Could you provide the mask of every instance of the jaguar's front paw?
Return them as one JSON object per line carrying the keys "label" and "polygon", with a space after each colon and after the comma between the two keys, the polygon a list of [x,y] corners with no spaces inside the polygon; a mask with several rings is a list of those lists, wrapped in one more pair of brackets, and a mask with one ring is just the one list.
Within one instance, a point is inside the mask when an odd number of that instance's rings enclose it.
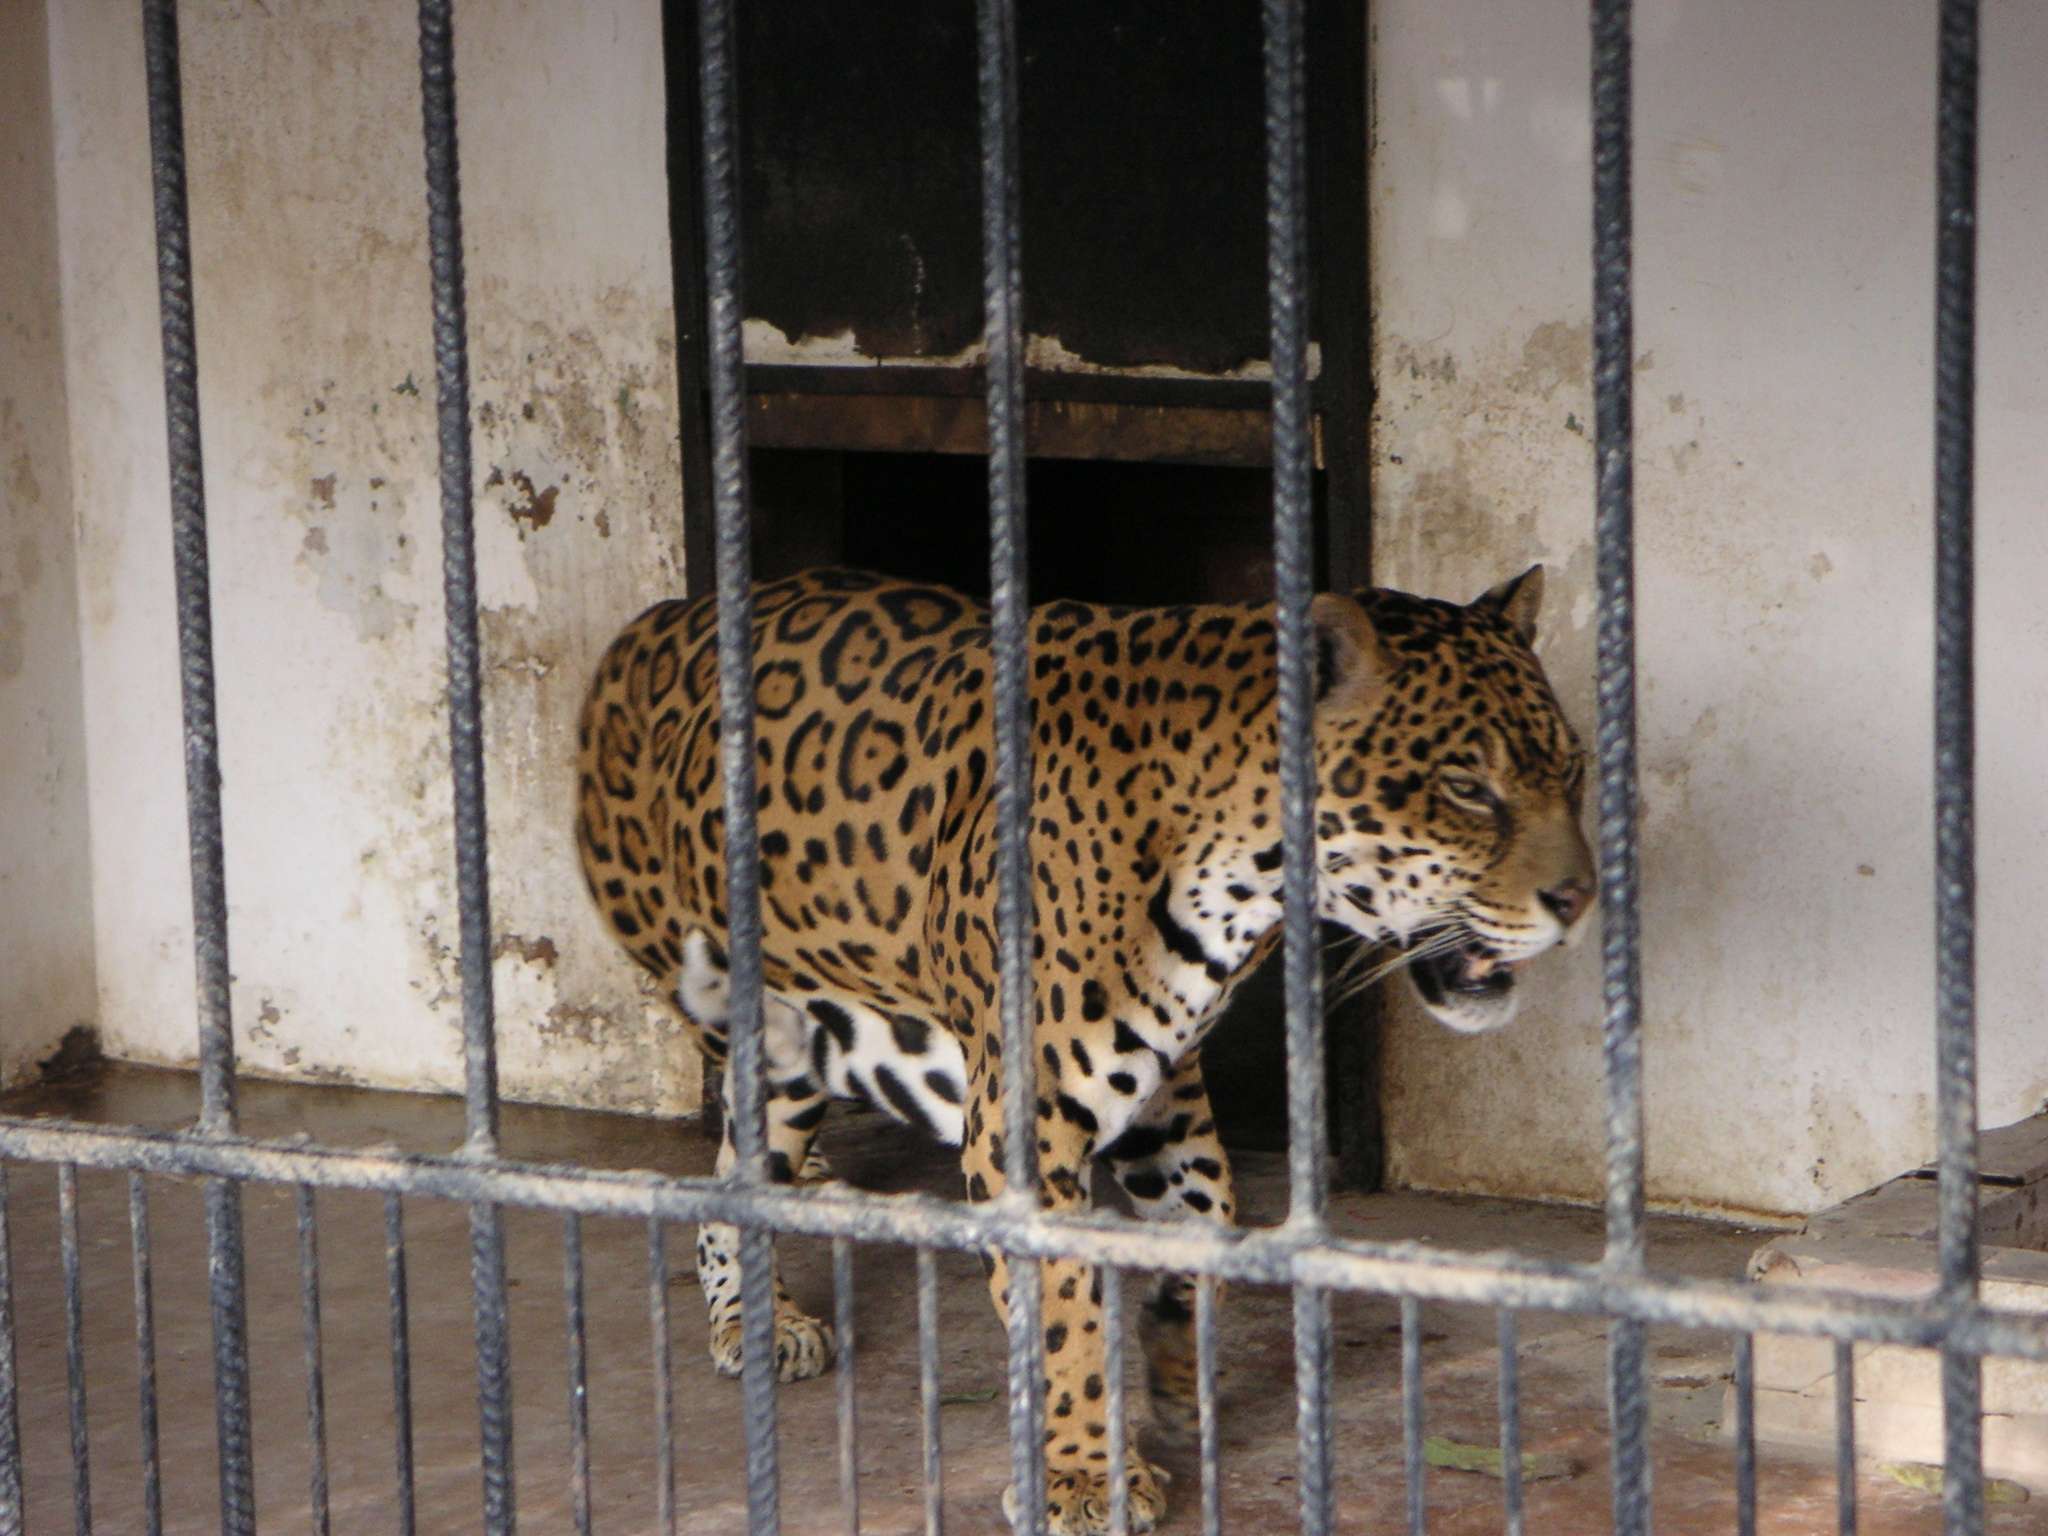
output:
{"label": "jaguar's front paw", "polygon": [[[831,1326],[791,1308],[777,1311],[775,1331],[775,1355],[778,1380],[789,1383],[822,1375],[831,1368],[837,1347]],[[709,1353],[715,1369],[722,1376],[737,1379],[742,1373],[742,1327],[736,1315],[713,1326],[709,1339]]]}
{"label": "jaguar's front paw", "polygon": [[[1051,1536],[1105,1536],[1109,1531],[1109,1481],[1107,1473],[1079,1468],[1051,1468],[1047,1476],[1047,1529]],[[1133,1456],[1126,1466],[1128,1528],[1132,1536],[1141,1536],[1156,1529],[1164,1521],[1169,1473]],[[1002,1499],[1005,1517],[1015,1521],[1014,1489],[1006,1488]]]}

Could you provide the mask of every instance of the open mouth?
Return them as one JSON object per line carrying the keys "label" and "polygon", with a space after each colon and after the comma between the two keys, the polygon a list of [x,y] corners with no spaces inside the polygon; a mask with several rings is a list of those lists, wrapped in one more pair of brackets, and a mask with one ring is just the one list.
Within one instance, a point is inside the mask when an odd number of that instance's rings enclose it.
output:
{"label": "open mouth", "polygon": [[[1468,934],[1458,946],[1422,956],[1411,963],[1408,971],[1425,1003],[1437,1008],[1453,1000],[1499,998],[1511,991],[1515,984],[1514,967],[1477,938]],[[1426,945],[1429,935],[1419,941]]]}

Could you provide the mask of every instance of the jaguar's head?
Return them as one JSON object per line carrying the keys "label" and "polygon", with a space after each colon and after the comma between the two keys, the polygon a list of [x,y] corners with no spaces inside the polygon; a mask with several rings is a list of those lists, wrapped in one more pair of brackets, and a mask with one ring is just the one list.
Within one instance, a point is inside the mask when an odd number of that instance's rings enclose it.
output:
{"label": "jaguar's head", "polygon": [[1581,931],[1595,902],[1594,865],[1580,828],[1585,756],[1531,649],[1544,582],[1539,565],[1463,607],[1378,589],[1315,599],[1319,657],[1316,713],[1321,915],[1385,946],[1375,964],[1403,966],[1428,1012],[1455,1031],[1475,1033],[1506,1025],[1516,1013],[1518,967]]}

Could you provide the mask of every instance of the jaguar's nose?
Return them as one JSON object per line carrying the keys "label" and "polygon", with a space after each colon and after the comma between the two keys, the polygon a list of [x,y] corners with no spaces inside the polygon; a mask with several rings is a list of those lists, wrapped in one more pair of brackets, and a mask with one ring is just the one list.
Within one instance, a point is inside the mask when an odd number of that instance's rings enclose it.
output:
{"label": "jaguar's nose", "polygon": [[1540,891],[1539,899],[1545,908],[1555,917],[1562,928],[1570,930],[1591,904],[1593,897],[1592,885],[1589,880],[1574,878]]}

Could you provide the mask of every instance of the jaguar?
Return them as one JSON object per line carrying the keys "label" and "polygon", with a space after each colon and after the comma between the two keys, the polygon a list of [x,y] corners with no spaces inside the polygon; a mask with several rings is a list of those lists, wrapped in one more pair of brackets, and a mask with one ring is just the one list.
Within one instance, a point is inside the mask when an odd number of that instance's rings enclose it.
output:
{"label": "jaguar", "polygon": [[[1230,1223],[1235,1206],[1228,1160],[1207,1101],[1199,1047],[1234,989],[1276,943],[1282,914],[1276,622],[1271,604],[1124,608],[1060,601],[1033,610],[1029,632],[1035,1100],[1043,1207],[1085,1208],[1099,1159],[1143,1218]],[[984,605],[944,587],[826,568],[756,586],[753,627],[769,1173],[783,1183],[824,1176],[811,1144],[833,1098],[862,1100],[958,1149],[968,1199],[987,1202],[1005,1189],[997,958],[991,629]],[[1501,1027],[1515,1015],[1521,967],[1582,929],[1594,897],[1592,863],[1580,827],[1585,757],[1532,649],[1544,585],[1540,565],[1463,605],[1376,589],[1313,599],[1316,896],[1319,914],[1380,948],[1438,1022],[1466,1034]],[[604,923],[674,1005],[721,1082],[728,1053],[727,905],[714,600],[660,602],[631,622],[604,654],[580,718],[577,835],[582,867]],[[1105,1531],[1109,1500],[1100,1287],[1088,1264],[1056,1259],[1041,1264],[1049,1528],[1065,1536]],[[1138,1316],[1155,1430],[1185,1436],[1196,1419],[1192,1280],[1172,1273],[1149,1285]],[[741,1339],[736,1230],[707,1223],[696,1250],[715,1367],[738,1375]],[[831,1328],[797,1306],[775,1281],[776,1371],[785,1382],[824,1373],[835,1352]],[[1146,1532],[1164,1517],[1166,1473],[1135,1453],[1127,1462],[1129,1526]],[[994,1257],[989,1290],[1002,1311],[1009,1269]],[[735,1166],[729,1114],[717,1168]]]}

